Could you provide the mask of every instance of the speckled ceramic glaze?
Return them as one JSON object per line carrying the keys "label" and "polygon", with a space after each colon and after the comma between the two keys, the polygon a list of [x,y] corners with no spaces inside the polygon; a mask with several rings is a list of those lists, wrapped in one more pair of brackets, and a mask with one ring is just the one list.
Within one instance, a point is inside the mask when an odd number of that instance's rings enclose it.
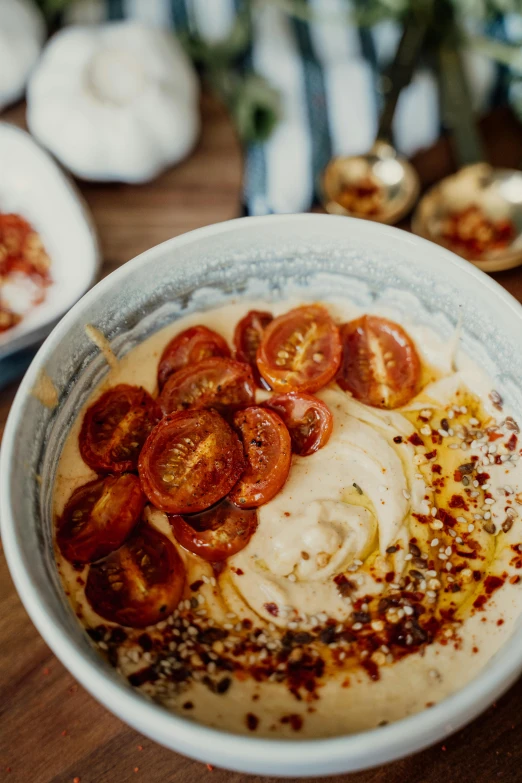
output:
{"label": "speckled ceramic glaze", "polygon": [[[0,492],[2,531],[9,567],[23,602],[42,636],[75,677],[98,699],[130,725],[168,747],[207,762],[247,772],[301,777],[350,771],[381,764],[435,742],[474,717],[512,683],[522,669],[522,629],[520,621],[514,635],[473,682],[434,708],[390,725],[357,735],[310,741],[276,741],[221,733],[165,711],[133,690],[95,652],[64,598],[53,559],[51,540],[51,501],[54,477],[62,443],[82,403],[108,370],[104,361],[85,334],[84,325],[89,322],[105,333],[119,357],[163,326],[186,313],[213,307],[233,297],[277,299],[296,295],[307,301],[342,295],[363,306],[377,303],[393,307],[415,322],[428,325],[448,338],[461,320],[463,349],[487,371],[510,406],[522,413],[522,307],[490,278],[447,251],[397,229],[342,217],[301,215],[243,219],[201,229],[153,248],[106,278],[69,312],[51,334],[35,358],[16,397],[5,432],[0,465]],[[30,393],[42,369],[51,377],[59,392],[59,406],[52,410],[43,407]]]}

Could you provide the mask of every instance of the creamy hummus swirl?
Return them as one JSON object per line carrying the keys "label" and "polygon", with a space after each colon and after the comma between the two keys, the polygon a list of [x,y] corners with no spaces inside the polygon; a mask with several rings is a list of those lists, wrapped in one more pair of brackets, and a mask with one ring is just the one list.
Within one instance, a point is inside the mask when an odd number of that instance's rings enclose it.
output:
{"label": "creamy hummus swirl", "polygon": [[[351,613],[351,603],[340,595],[333,577],[353,567],[357,568],[369,559],[383,568],[386,549],[399,540],[407,540],[410,511],[427,514],[429,492],[423,479],[415,472],[415,447],[407,440],[415,428],[399,413],[370,409],[337,389],[328,389],[318,395],[330,408],[334,417],[334,429],[328,444],[313,455],[294,458],[289,478],[282,491],[270,502],[260,508],[258,529],[246,548],[230,560],[224,583],[231,579],[237,597],[227,595],[236,605],[240,597],[259,615],[277,624],[286,625],[292,612],[294,620],[301,621],[320,613],[327,607],[329,616],[342,620]],[[356,577],[367,581],[370,575]],[[399,432],[403,440],[397,443]]]}

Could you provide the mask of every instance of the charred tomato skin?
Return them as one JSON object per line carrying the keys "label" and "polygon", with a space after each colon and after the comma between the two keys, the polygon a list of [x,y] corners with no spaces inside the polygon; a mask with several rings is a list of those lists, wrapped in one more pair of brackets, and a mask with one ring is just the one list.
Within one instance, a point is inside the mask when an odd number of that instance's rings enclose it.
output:
{"label": "charred tomato skin", "polygon": [[169,516],[169,521],[176,539],[185,549],[209,562],[220,562],[242,550],[248,543],[257,526],[257,515],[255,510],[239,508],[225,499],[214,506],[196,515],[175,515]]}
{"label": "charred tomato skin", "polygon": [[282,488],[287,479],[291,464],[291,440],[287,427],[276,412],[256,405],[234,414],[233,425],[240,434],[247,462],[245,470],[239,481],[229,494],[229,499],[241,508],[256,508],[272,499]]}
{"label": "charred tomato skin", "polygon": [[415,396],[419,389],[421,370],[421,363],[413,341],[401,326],[387,319],[371,315],[366,315],[342,326],[343,358],[337,378],[338,385],[363,403],[379,408],[392,409],[403,406]]}
{"label": "charred tomato skin", "polygon": [[158,385],[160,390],[171,375],[188,366],[192,366],[200,361],[213,357],[230,357],[230,350],[224,338],[216,332],[203,325],[196,325],[185,330],[177,335],[168,343],[163,352],[158,367]]}
{"label": "charred tomato skin", "polygon": [[169,514],[185,514],[199,512],[209,507],[224,497],[237,482],[245,467],[245,460],[242,447],[237,435],[222,417],[214,410],[185,410],[165,417],[150,434],[140,454],[139,473],[143,490],[153,506]]}
{"label": "charred tomato skin", "polygon": [[100,396],[86,411],[79,436],[79,447],[82,458],[87,465],[97,472],[120,473],[136,471],[140,450],[147,436],[161,418],[161,412],[151,395],[143,388],[124,384],[120,384],[111,388]]}
{"label": "charred tomato skin", "polygon": [[308,456],[323,447],[329,440],[333,427],[333,416],[327,405],[321,400],[311,394],[300,392],[291,392],[281,395],[274,395],[265,402],[266,406],[277,412],[287,427],[292,441],[292,451],[300,456]]}
{"label": "charred tomato skin", "polygon": [[239,361],[249,364],[252,370],[256,384],[262,388],[270,389],[268,382],[262,377],[257,366],[257,350],[260,344],[264,332],[269,323],[273,320],[273,315],[267,311],[263,311],[251,310],[239,321],[235,328],[233,340],[235,352],[235,358]]}
{"label": "charred tomato skin", "polygon": [[98,478],[76,489],[67,502],[63,512],[57,523],[56,541],[62,554],[69,562],[77,564],[87,564],[106,556],[122,545],[139,521],[145,504],[145,498],[138,477],[133,474],[120,475]]}
{"label": "charred tomato skin", "polygon": [[149,626],[167,618],[176,608],[182,596],[185,582],[185,566],[176,548],[167,537],[143,521],[123,546],[103,559],[90,566],[84,593],[90,605],[104,619],[121,625],[138,628]]}
{"label": "charred tomato skin", "polygon": [[342,347],[338,328],[325,308],[317,303],[296,308],[274,319],[265,330],[257,354],[257,365],[262,376],[274,391],[282,392],[297,391],[315,392],[323,387],[333,379],[340,366]]}
{"label": "charred tomato skin", "polygon": [[213,408],[221,412],[233,412],[254,402],[255,386],[251,368],[246,364],[220,357],[213,357],[178,371],[168,379],[160,394],[159,402],[164,414],[190,409]]}

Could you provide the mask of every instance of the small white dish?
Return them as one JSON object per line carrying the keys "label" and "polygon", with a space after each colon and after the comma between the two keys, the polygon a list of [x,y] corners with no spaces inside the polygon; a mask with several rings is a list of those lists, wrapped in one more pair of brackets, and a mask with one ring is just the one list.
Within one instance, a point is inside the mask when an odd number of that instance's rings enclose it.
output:
{"label": "small white dish", "polygon": [[28,133],[8,123],[0,122],[0,213],[18,213],[31,224],[40,235],[51,260],[52,283],[47,290],[46,300],[31,310],[18,325],[0,334],[0,359],[38,342],[48,334],[59,319],[85,292],[95,281],[100,262],[99,246],[92,220],[78,191],[49,155],[35,143]]}

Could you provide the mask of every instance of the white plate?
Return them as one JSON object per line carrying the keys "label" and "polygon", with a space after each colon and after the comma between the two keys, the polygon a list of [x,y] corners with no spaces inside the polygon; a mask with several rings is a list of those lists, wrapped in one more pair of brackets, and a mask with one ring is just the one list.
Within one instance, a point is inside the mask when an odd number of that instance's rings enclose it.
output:
{"label": "white plate", "polygon": [[0,122],[0,213],[16,213],[28,220],[40,235],[51,260],[52,285],[48,289],[45,301],[30,311],[17,326],[0,334],[0,359],[37,342],[47,335],[58,320],[85,292],[94,282],[100,262],[99,247],[93,223],[79,193],[51,157],[35,143],[29,134],[10,124]]}

